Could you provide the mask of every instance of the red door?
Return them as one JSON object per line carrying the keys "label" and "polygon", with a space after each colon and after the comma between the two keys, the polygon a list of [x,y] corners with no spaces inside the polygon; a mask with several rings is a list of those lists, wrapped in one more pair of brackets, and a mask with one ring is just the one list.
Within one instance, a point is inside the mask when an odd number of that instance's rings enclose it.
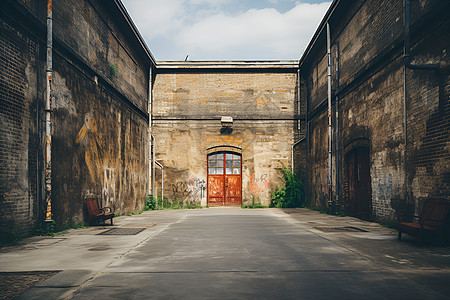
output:
{"label": "red door", "polygon": [[220,152],[208,155],[208,206],[241,206],[242,177],[241,176],[241,156],[233,153]]}

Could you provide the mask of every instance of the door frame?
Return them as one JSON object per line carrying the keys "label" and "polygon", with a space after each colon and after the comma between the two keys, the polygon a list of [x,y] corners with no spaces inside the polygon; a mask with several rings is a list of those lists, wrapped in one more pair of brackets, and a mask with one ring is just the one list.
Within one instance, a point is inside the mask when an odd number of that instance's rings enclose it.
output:
{"label": "door frame", "polygon": [[[344,159],[345,174],[347,187],[346,210],[349,215],[364,219],[370,219],[373,213],[370,168],[370,147],[361,144],[355,145],[351,148],[347,149]],[[353,189],[355,194],[353,199],[351,199],[350,190]],[[362,170],[363,164],[367,164],[367,170]],[[367,197],[367,199],[363,201],[362,197]],[[361,178],[365,178],[365,184]],[[353,170],[349,170],[352,165]],[[351,173],[353,173],[353,178],[351,178]],[[367,174],[361,174],[362,171]],[[366,187],[360,186],[366,184]]]}
{"label": "door frame", "polygon": [[[223,176],[224,180],[223,193],[223,201],[221,206],[228,206],[225,205],[227,197],[226,189],[226,185],[227,175],[236,176],[240,177],[240,202],[239,206],[243,205],[242,204],[242,168],[243,163],[242,154],[237,151],[230,150],[229,147],[218,147],[219,149],[216,148],[216,151],[209,151],[206,156],[206,161],[207,183],[207,188],[206,192],[207,196],[207,205],[209,206],[210,201],[209,186],[209,176],[216,176],[209,173],[209,156],[211,155],[224,154],[223,165],[223,174],[218,174],[219,176]],[[226,154],[236,155],[240,157],[240,163],[239,174],[226,174]]]}

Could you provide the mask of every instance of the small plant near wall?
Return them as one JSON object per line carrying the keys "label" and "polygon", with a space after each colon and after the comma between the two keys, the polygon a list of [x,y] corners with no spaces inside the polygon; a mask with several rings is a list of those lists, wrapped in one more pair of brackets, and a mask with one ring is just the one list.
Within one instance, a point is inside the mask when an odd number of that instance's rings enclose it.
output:
{"label": "small plant near wall", "polygon": [[270,207],[285,208],[301,207],[305,207],[305,196],[303,183],[297,174],[293,173],[290,169],[283,167],[281,171],[282,171],[283,175],[284,186],[278,187],[271,191],[271,202]]}
{"label": "small plant near wall", "polygon": [[243,203],[242,208],[267,208],[267,206],[262,205],[260,200],[259,197],[253,197],[251,203],[250,201],[246,201],[246,204],[244,204]]}
{"label": "small plant near wall", "polygon": [[154,195],[149,194],[146,199],[146,204],[143,210],[146,211],[151,210],[155,210],[156,208],[156,199],[152,196]]}
{"label": "small plant near wall", "polygon": [[118,69],[118,67],[111,63],[109,63],[109,67],[110,75],[113,76],[117,73]]}
{"label": "small plant near wall", "polygon": [[146,211],[152,210],[169,209],[195,209],[202,208],[199,202],[193,201],[182,201],[184,200],[178,198],[174,198],[171,200],[167,199],[169,198],[164,197],[164,201],[159,195],[157,200],[153,195],[148,195],[146,199],[146,204],[143,210]]}

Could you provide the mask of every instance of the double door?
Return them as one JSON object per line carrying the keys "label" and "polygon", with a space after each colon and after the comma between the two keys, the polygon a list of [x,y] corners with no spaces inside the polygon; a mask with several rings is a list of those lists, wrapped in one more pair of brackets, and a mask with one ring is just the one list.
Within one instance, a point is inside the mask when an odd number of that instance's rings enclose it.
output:
{"label": "double door", "polygon": [[208,206],[212,207],[215,206],[241,206],[242,182],[242,170],[241,155],[228,152],[220,152],[208,155]]}

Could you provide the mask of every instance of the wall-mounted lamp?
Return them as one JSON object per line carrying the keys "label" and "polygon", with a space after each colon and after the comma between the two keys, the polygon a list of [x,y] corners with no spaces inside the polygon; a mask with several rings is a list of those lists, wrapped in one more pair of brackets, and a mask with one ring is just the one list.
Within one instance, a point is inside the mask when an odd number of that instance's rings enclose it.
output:
{"label": "wall-mounted lamp", "polygon": [[223,116],[222,115],[221,120],[222,127],[231,127],[233,124],[233,118],[229,116]]}

